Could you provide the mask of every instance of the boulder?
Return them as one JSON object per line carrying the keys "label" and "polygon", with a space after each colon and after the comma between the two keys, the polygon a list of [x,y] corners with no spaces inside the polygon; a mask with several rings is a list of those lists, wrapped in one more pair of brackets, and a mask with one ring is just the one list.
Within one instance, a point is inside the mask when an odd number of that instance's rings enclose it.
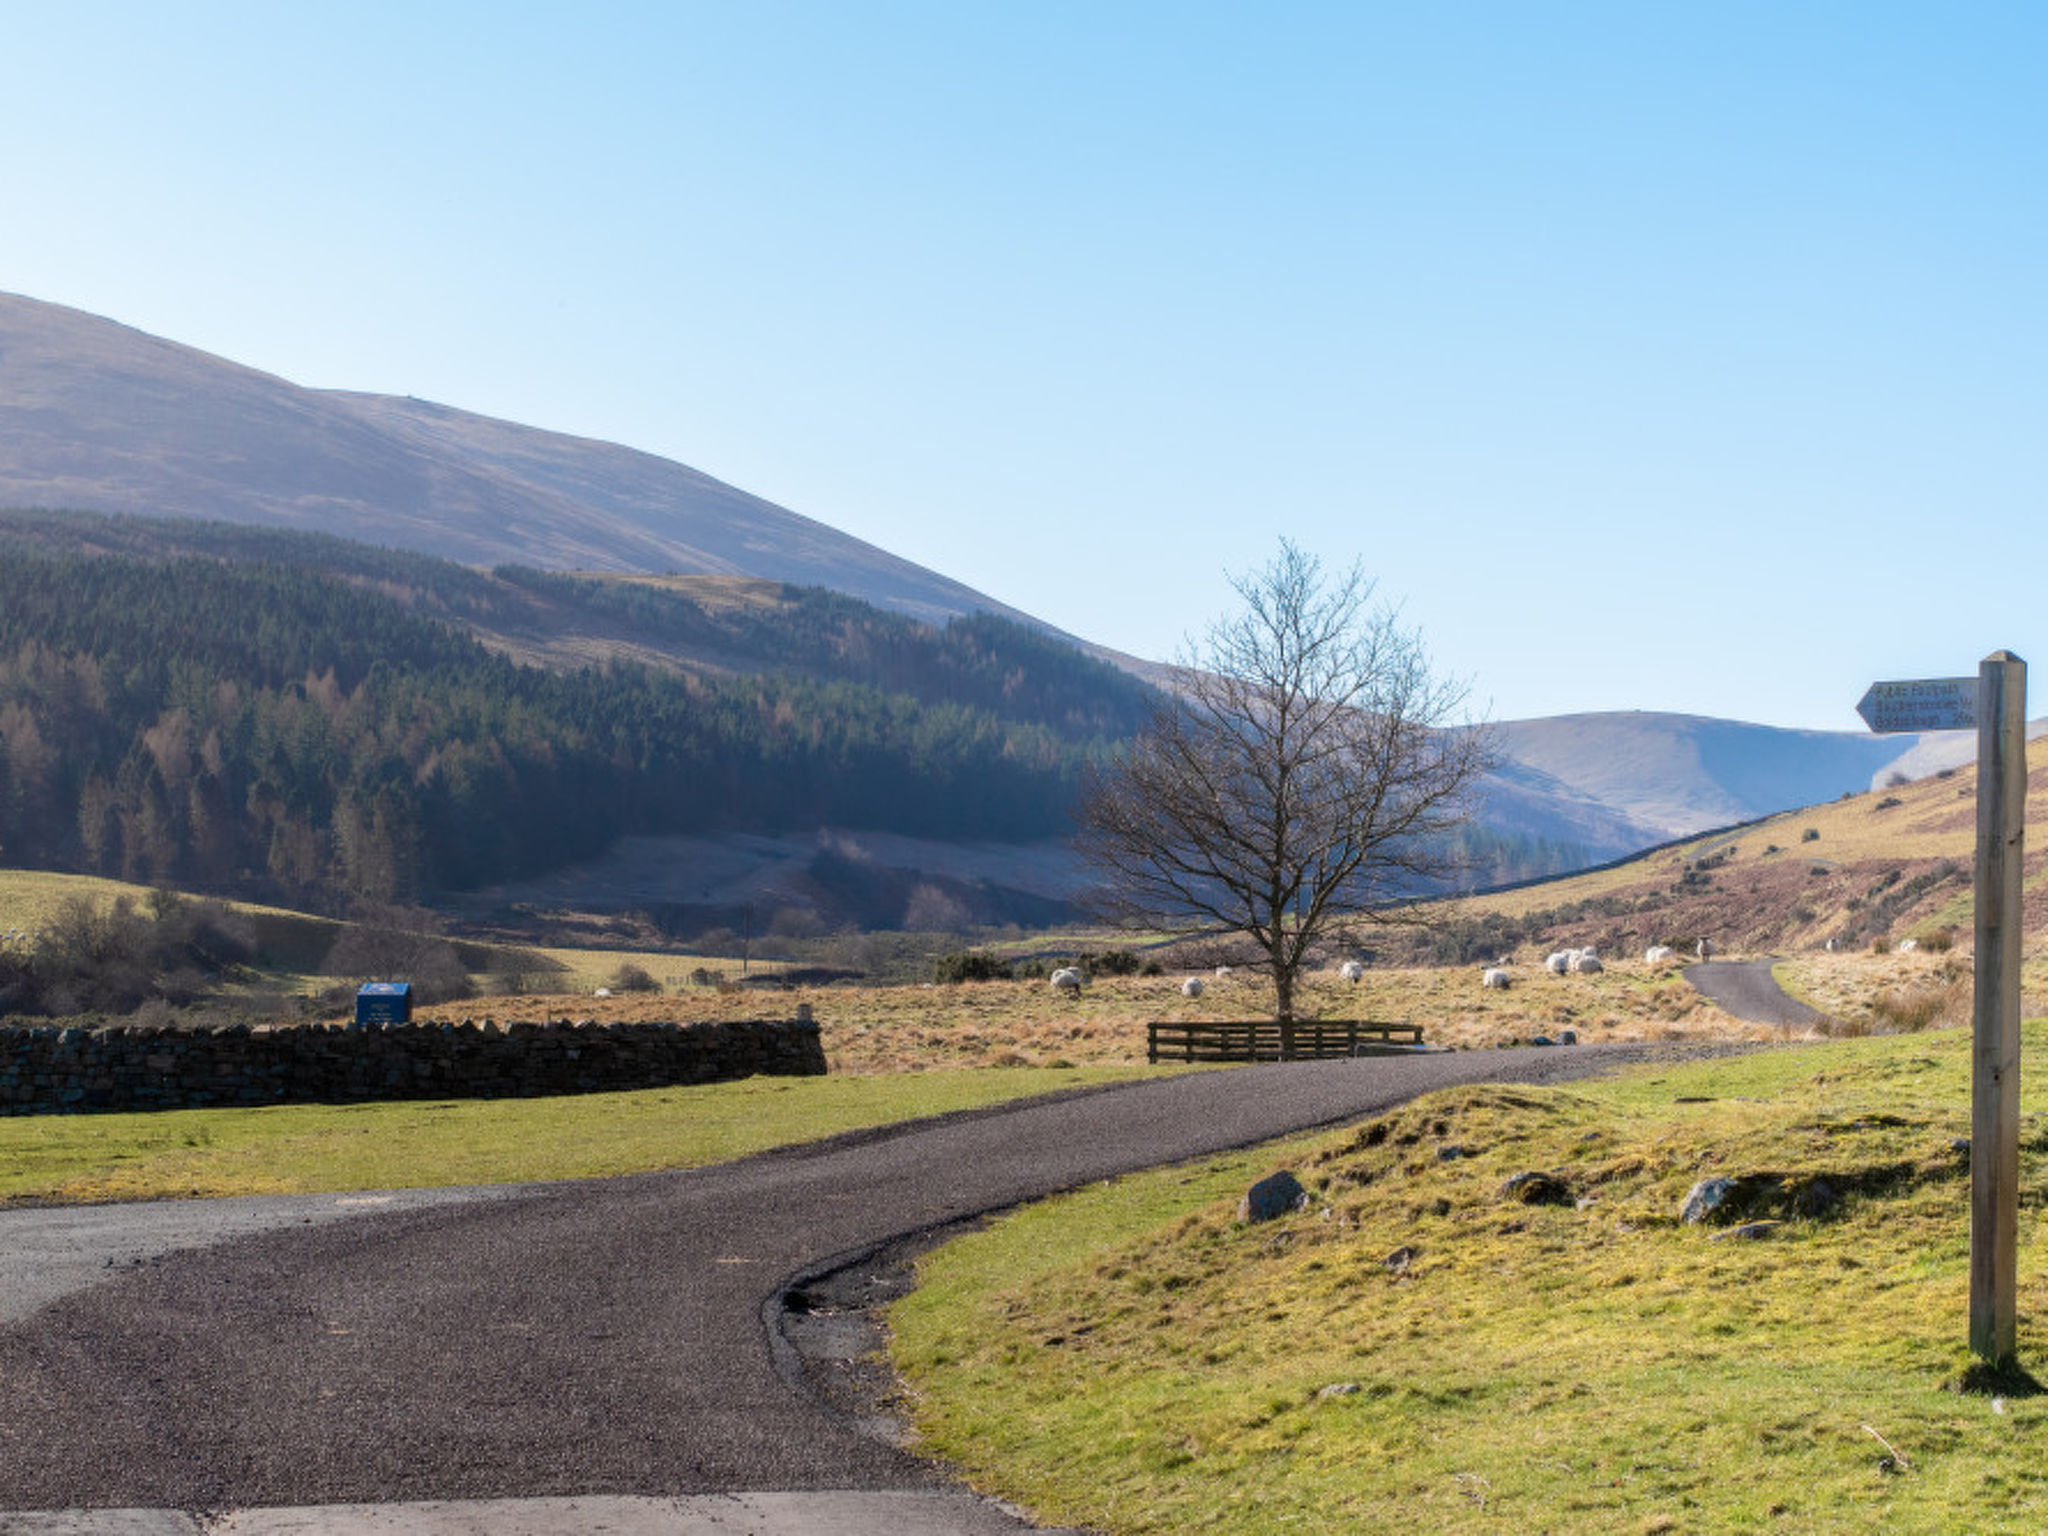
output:
{"label": "boulder", "polygon": [[1309,1193],[1291,1171],[1281,1170],[1251,1185],[1241,1200],[1237,1215],[1241,1222],[1258,1223],[1274,1219],[1301,1209],[1309,1203]]}
{"label": "boulder", "polygon": [[1549,1173],[1537,1171],[1525,1171],[1509,1178],[1502,1186],[1503,1194],[1525,1205],[1570,1205],[1574,1203],[1572,1191],[1564,1181]]}
{"label": "boulder", "polygon": [[1681,1205],[1680,1218],[1683,1223],[1696,1225],[1706,1221],[1726,1207],[1731,1207],[1739,1201],[1743,1191],[1740,1181],[1727,1177],[1714,1177],[1696,1182],[1688,1192]]}

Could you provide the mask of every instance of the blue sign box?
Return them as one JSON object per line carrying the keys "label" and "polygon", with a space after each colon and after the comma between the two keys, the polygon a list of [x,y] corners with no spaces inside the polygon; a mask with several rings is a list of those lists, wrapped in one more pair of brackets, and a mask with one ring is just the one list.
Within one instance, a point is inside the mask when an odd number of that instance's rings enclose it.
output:
{"label": "blue sign box", "polygon": [[365,984],[358,990],[353,1027],[380,1027],[411,1022],[413,1009],[412,988],[410,982],[377,982]]}

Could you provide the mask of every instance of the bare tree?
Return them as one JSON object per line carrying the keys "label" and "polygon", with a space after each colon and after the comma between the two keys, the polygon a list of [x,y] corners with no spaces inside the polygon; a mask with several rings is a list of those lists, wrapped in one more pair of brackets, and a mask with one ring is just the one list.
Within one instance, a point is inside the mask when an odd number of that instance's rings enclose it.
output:
{"label": "bare tree", "polygon": [[1452,720],[1466,700],[1462,686],[1433,677],[1418,635],[1402,629],[1357,566],[1327,585],[1317,560],[1284,540],[1273,563],[1233,582],[1243,610],[1213,625],[1203,644],[1181,659],[1171,692],[1123,758],[1092,776],[1082,799],[1080,848],[1105,881],[1106,905],[1120,920],[1190,934],[1243,934],[1261,951],[1256,967],[1271,975],[1276,1019],[1293,1021],[1297,976],[1311,949],[1338,920],[1381,916],[1389,902],[1451,872],[1454,858],[1443,835],[1468,817],[1467,795],[1491,761],[1487,734]]}

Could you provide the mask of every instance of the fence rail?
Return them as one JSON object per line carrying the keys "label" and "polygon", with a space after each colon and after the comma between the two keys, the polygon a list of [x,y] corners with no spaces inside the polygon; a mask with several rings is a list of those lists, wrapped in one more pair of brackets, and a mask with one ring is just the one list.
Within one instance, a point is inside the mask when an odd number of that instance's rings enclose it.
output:
{"label": "fence rail", "polygon": [[1261,1021],[1152,1022],[1148,1024],[1148,1062],[1260,1061],[1334,1059],[1366,1055],[1404,1053],[1422,1045],[1422,1025],[1379,1021],[1299,1021],[1289,1024]]}

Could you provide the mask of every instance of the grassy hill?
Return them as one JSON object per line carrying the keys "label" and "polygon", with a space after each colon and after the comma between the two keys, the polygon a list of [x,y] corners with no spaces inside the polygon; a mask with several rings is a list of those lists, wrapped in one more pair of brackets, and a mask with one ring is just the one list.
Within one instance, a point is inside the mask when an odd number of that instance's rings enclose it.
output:
{"label": "grassy hill", "polygon": [[[1967,939],[1972,917],[1976,792],[1975,769],[1964,767],[1672,843],[1592,872],[1468,899],[1430,915],[1437,925],[1433,939],[1389,940],[1390,955],[1465,961],[1519,946],[1597,945],[1604,954],[1627,954],[1660,943],[1686,947],[1708,937],[1723,951],[1794,953],[1893,946],[1909,938],[1939,942],[1953,932]],[[2048,864],[2048,742],[2030,748],[2026,925],[2030,938],[2048,934],[2048,892],[2041,877]]]}
{"label": "grassy hill", "polygon": [[[2031,1376],[1974,1370],[1966,1349],[1968,1245],[1969,1038],[1963,1031],[1769,1050],[1723,1063],[1668,1065],[1563,1089],[1477,1087],[1432,1095],[1359,1127],[1091,1187],[947,1244],[920,1264],[918,1289],[891,1310],[892,1345],[926,1449],[963,1466],[976,1487],[1027,1506],[1038,1520],[1131,1536],[1185,1531],[1528,1532],[2036,1532],[2048,1525],[2048,1485],[2037,1454],[2048,1402]],[[2040,1093],[2023,1113],[2020,1360],[2035,1371],[2048,1345],[2048,1229],[2033,1219],[2048,1172]],[[1306,1209],[1260,1225],[1235,1218],[1247,1185],[1284,1166],[1309,1190]],[[1687,1190],[1716,1175],[1737,1180],[1741,1198],[1699,1226],[1680,1219]],[[2036,1022],[2027,1051],[2048,1045]]]}

